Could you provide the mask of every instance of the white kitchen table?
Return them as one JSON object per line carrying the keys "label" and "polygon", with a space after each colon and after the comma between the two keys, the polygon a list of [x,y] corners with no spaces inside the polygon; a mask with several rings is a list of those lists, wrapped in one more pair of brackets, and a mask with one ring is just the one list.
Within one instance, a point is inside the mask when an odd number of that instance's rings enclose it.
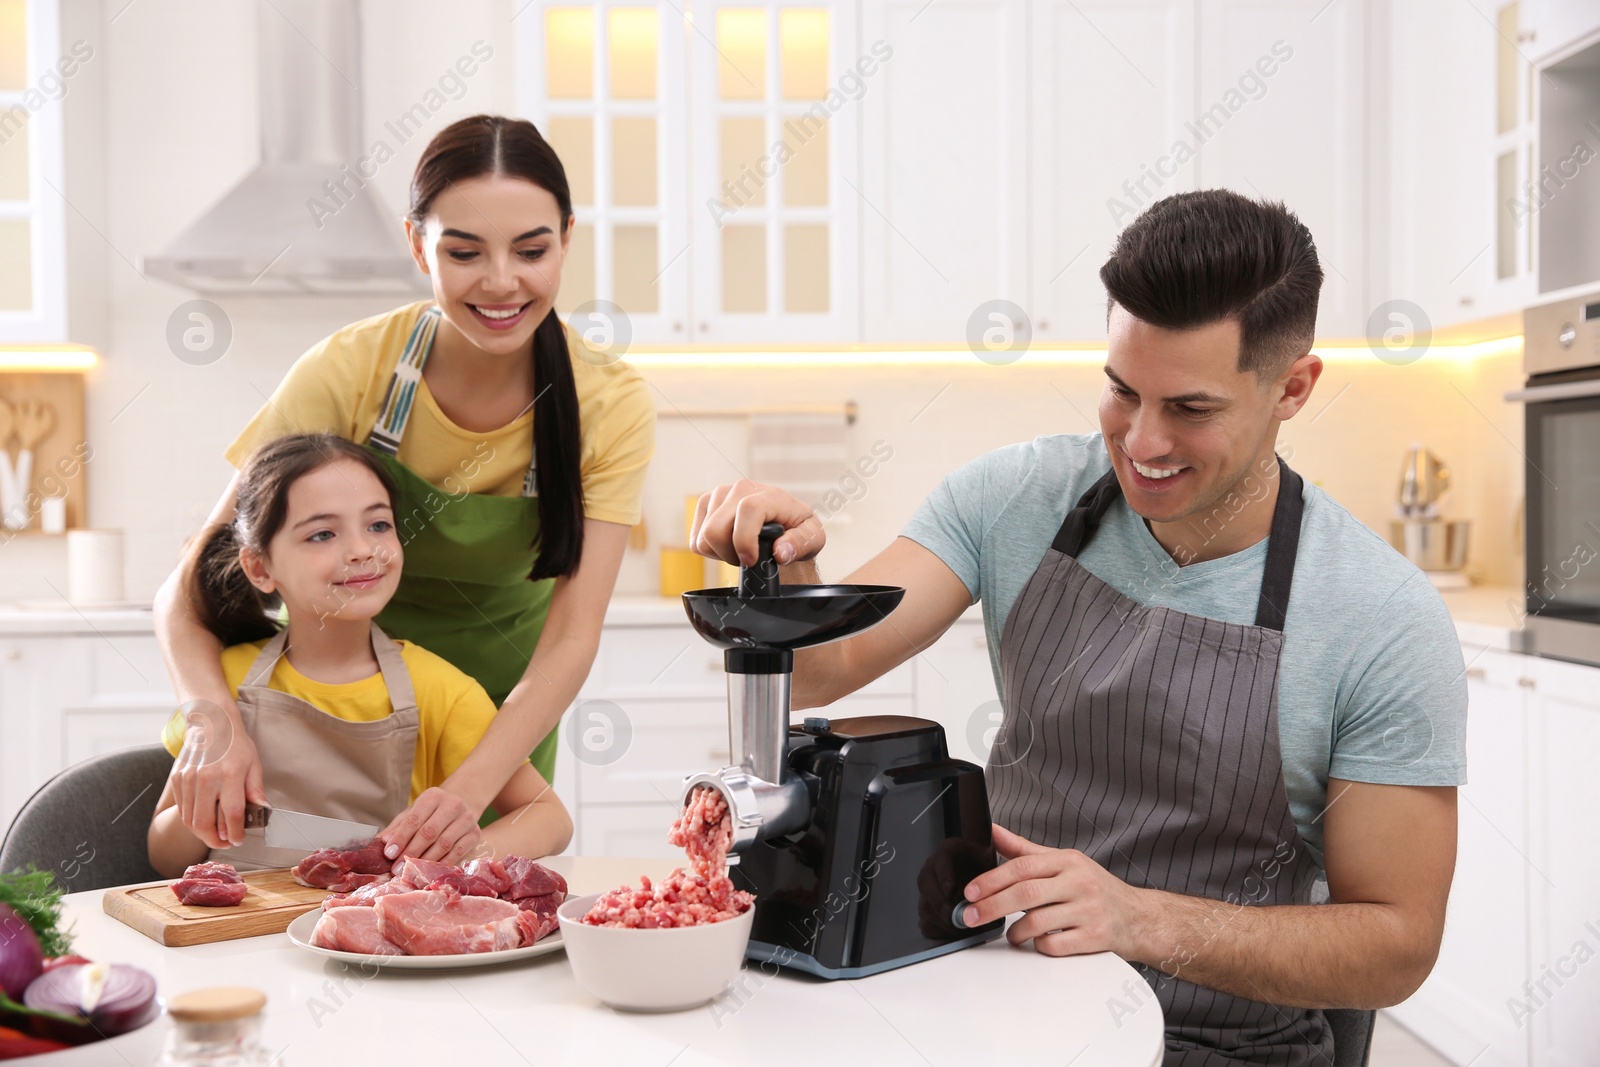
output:
{"label": "white kitchen table", "polygon": [[[280,1067],[307,1067],[328,1063],[474,1063],[649,1067],[862,1063],[965,1067],[994,1062],[1087,1067],[1156,1067],[1162,1056],[1162,1013],[1153,995],[1128,964],[1111,954],[1055,959],[1002,940],[864,979],[831,982],[749,963],[740,983],[708,1006],[671,1014],[636,1014],[609,1009],[578,987],[562,952],[502,966],[440,971],[367,971],[298,948],[281,934],[182,948],[166,948],[103,914],[100,890],[66,897],[76,952],[93,959],[133,963],[153,973],[163,998],[198,987],[248,985],[265,991],[264,1043]],[[20,1062],[62,1066],[144,1067],[157,1061],[170,1023],[164,1017],[139,1032],[108,1042]],[[668,861],[605,857],[553,857],[543,862],[563,873],[576,896],[667,873]]]}

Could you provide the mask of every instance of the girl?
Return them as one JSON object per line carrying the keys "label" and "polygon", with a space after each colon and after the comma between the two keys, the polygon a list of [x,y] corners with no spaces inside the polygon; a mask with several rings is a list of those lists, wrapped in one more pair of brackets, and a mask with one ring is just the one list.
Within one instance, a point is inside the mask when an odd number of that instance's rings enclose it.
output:
{"label": "girl", "polygon": [[[644,474],[654,446],[655,406],[646,384],[630,366],[586,347],[556,316],[555,304],[572,234],[572,200],[561,161],[529,122],[480,114],[447,126],[424,150],[414,173],[405,231],[415,262],[432,282],[432,298],[342,328],[304,354],[226,454],[235,465],[266,440],[301,431],[331,432],[370,449],[398,483],[395,524],[409,564],[380,621],[388,632],[427,647],[478,681],[500,708],[484,739],[439,787],[427,790],[383,832],[390,852],[454,861],[476,844],[480,815],[528,753],[547,780],[553,775],[557,721],[576,696],[592,664],[630,529],[639,519]],[[214,848],[241,840],[245,802],[259,800],[260,759],[249,739],[238,736],[226,755],[205,761],[186,754],[174,765],[174,789],[184,825]],[[239,736],[237,711],[218,665],[219,646],[189,596],[191,560],[184,562],[156,597],[156,628],[180,701],[204,700],[219,707]],[[231,522],[236,488],[228,487],[211,515],[213,525]]]}
{"label": "girl", "polygon": [[[392,640],[372,621],[391,600],[401,580],[403,554],[395,523],[396,488],[387,470],[370,452],[333,434],[280,437],[253,454],[238,478],[236,520],[210,534],[196,554],[191,597],[205,626],[224,647],[219,664],[262,766],[264,797],[272,806],[383,826],[422,792],[448,778],[485,733],[497,710],[482,686],[446,661],[412,643]],[[524,760],[492,801],[502,816],[481,835],[493,853],[541,856],[565,849],[573,831],[569,815],[542,775]],[[170,778],[147,833],[151,865],[169,878],[210,855],[242,867],[278,866],[294,860],[270,853],[260,838],[248,835],[237,848],[213,850],[183,824]],[[169,723],[162,739],[175,756],[185,747],[213,759],[230,746],[226,720],[186,726],[181,710]],[[266,612],[282,607],[289,624],[279,632]],[[201,737],[204,726],[225,734]]]}

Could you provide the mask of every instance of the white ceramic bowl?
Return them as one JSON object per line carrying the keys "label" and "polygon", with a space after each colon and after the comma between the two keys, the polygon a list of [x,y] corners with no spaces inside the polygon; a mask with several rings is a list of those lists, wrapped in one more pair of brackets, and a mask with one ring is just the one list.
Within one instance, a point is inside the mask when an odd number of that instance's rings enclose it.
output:
{"label": "white ceramic bowl", "polygon": [[699,926],[663,929],[631,929],[588,925],[581,920],[599,897],[599,893],[570,899],[560,906],[557,913],[567,956],[579,985],[611,1007],[634,1011],[656,1012],[682,1010],[699,1006],[719,995],[740,972],[753,923],[753,906],[736,918]]}

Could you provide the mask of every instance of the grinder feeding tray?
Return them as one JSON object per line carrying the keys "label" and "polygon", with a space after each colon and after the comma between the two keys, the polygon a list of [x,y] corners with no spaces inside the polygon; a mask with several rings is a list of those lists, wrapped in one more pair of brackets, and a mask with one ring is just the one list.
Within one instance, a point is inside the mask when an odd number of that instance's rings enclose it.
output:
{"label": "grinder feeding tray", "polygon": [[740,570],[740,586],[683,593],[685,609],[696,632],[723,651],[729,690],[730,750],[739,764],[685,779],[684,802],[699,787],[716,788],[727,800],[732,829],[730,874],[736,886],[756,895],[748,957],[830,978],[858,978],[958,950],[1001,936],[1003,920],[968,929],[960,921],[966,883],[996,865],[982,768],[949,757],[942,726],[930,720],[898,715],[806,719],[803,726],[789,726],[791,681],[795,650],[846,638],[873,627],[895,609],[905,592],[896,586],[780,585],[772,547],[785,528],[770,522],[760,529],[758,562]]}

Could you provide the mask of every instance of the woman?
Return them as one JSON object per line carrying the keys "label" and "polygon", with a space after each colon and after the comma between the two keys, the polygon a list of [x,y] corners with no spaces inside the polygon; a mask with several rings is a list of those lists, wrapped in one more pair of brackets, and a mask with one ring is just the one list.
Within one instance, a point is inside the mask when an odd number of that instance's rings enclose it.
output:
{"label": "woman", "polygon": [[[236,468],[259,444],[290,433],[333,432],[377,452],[400,488],[396,520],[407,563],[398,592],[377,620],[386,632],[439,654],[482,684],[501,709],[481,741],[442,786],[426,790],[382,832],[390,852],[455,862],[477,845],[479,817],[526,758],[552,781],[557,724],[592,664],[630,526],[638,521],[644,473],[654,447],[654,406],[638,373],[589,351],[563,327],[553,310],[574,218],[562,163],[530,122],[478,115],[443,129],[425,150],[414,173],[405,230],[414,259],[432,281],[433,298],[345,327],[301,356],[265,406],[226,451]],[[219,666],[220,645],[188,600],[194,549],[156,596],[157,631],[180,701],[206,701],[223,709],[227,722],[190,730],[172,773],[182,823],[213,848],[242,842],[244,803],[262,803],[261,767]],[[194,544],[235,514],[237,475]],[[220,725],[230,743],[214,743]]]}

